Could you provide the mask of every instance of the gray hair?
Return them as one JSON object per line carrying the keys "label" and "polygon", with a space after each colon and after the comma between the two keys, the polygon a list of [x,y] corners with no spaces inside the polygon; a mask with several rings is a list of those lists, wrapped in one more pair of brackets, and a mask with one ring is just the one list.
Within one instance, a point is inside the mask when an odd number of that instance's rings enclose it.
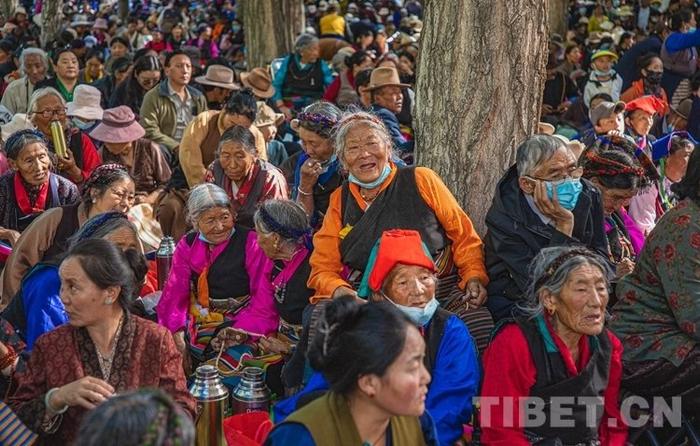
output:
{"label": "gray hair", "polygon": [[294,52],[299,53],[304,50],[319,42],[319,40],[316,36],[306,33],[302,33],[296,40],[294,44]]}
{"label": "gray hair", "polygon": [[349,131],[360,125],[367,125],[373,133],[380,138],[387,148],[390,158],[394,157],[393,142],[387,128],[381,120],[372,114],[362,111],[348,111],[343,116],[336,127],[335,139],[336,155],[346,168],[344,155],[346,148],[346,138]]}
{"label": "gray hair", "polygon": [[517,307],[531,318],[544,313],[544,307],[540,298],[542,291],[546,290],[557,297],[566,283],[572,271],[581,266],[586,265],[594,266],[600,269],[606,279],[606,284],[609,288],[609,280],[612,276],[611,268],[601,256],[581,247],[563,247],[555,247],[543,248],[530,263],[529,270],[530,281],[526,293],[526,300]]}
{"label": "gray hair", "polygon": [[239,143],[244,149],[246,151],[257,158],[258,154],[256,144],[255,137],[251,131],[247,128],[239,125],[235,125],[227,130],[221,136],[216,152],[216,156],[220,155],[221,149],[226,143]]}
{"label": "gray hair", "polygon": [[99,214],[89,220],[72,236],[68,240],[68,252],[80,242],[86,239],[104,239],[112,233],[121,229],[127,229],[131,231],[138,242],[138,231],[135,225],[126,218],[116,218],[114,217],[105,219],[105,214]]}
{"label": "gray hair", "polygon": [[47,53],[43,50],[39,48],[30,47],[23,50],[20,55],[20,71],[22,75],[26,75],[25,69],[25,65],[27,56],[35,55],[40,56],[42,63],[47,70],[49,67],[49,61]]}
{"label": "gray hair", "polygon": [[[319,101],[311,104],[304,108],[302,112],[297,117],[298,125],[316,134],[325,139],[330,139],[333,135],[335,126],[341,119],[343,112],[334,104],[324,101]],[[310,115],[319,115],[326,119],[318,120],[316,116],[308,116]]]}
{"label": "gray hair", "polygon": [[310,232],[309,219],[304,209],[295,201],[283,199],[270,199],[261,203],[253,218],[256,230],[265,234],[276,233],[281,237],[283,241],[296,246],[304,242],[304,236]]}
{"label": "gray hair", "polygon": [[542,163],[550,159],[560,148],[564,148],[570,151],[567,145],[561,139],[547,135],[534,135],[529,137],[517,148],[516,161],[517,171],[519,176],[531,175],[536,168]]}
{"label": "gray hair", "polygon": [[35,108],[38,101],[43,98],[52,95],[58,97],[61,103],[65,108],[66,102],[60,93],[55,89],[51,87],[45,87],[36,90],[33,92],[29,102],[28,109],[28,114],[36,112]]}
{"label": "gray hair", "polygon": [[207,210],[215,208],[230,208],[230,199],[224,190],[218,186],[210,183],[203,183],[191,189],[189,195],[187,202],[187,221],[196,228],[199,217]]}

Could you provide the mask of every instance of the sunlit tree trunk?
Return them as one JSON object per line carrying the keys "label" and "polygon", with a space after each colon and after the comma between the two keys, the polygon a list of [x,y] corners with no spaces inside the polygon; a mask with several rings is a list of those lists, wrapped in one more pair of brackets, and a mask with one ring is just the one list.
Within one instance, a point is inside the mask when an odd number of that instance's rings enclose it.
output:
{"label": "sunlit tree trunk", "polygon": [[265,66],[272,60],[292,51],[294,40],[304,27],[304,15],[303,2],[299,0],[241,0],[239,11],[243,19],[244,34],[246,50],[246,60],[249,68]]}

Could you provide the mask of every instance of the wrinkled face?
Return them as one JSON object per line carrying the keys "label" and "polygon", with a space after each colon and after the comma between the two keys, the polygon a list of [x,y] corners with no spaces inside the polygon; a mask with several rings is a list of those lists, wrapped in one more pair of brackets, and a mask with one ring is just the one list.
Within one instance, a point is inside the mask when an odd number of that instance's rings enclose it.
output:
{"label": "wrinkled face", "polygon": [[31,114],[31,120],[35,125],[44,135],[49,136],[51,135],[50,128],[50,121],[58,120],[65,128],[66,122],[66,108],[58,97],[52,94],[40,98],[35,104],[34,110]]}
{"label": "wrinkled face", "polygon": [[684,176],[687,170],[689,158],[694,148],[693,148],[692,144],[686,144],[668,156],[666,162],[667,168],[675,169],[679,172]]}
{"label": "wrinkled face", "polygon": [[19,153],[16,160],[9,160],[11,167],[15,168],[24,180],[26,182],[31,185],[36,186],[42,185],[48,180],[50,171],[51,163],[48,153],[48,150],[42,143],[34,142],[26,145]]}
{"label": "wrinkled face", "polygon": [[159,83],[161,75],[160,71],[156,70],[141,71],[136,77],[138,83],[144,90],[148,91]]}
{"label": "wrinkled face", "polygon": [[120,291],[120,287],[110,287],[106,289],[99,288],[86,274],[77,257],[70,257],[63,261],[59,269],[59,274],[61,281],[60,296],[71,325],[75,327],[84,327],[93,325],[105,317],[107,311],[112,306],[105,303],[116,299]]}
{"label": "wrinkled face", "polygon": [[115,59],[119,57],[123,57],[127,55],[128,51],[128,47],[121,42],[116,41],[111,44],[110,49],[110,53],[112,58]]}
{"label": "wrinkled face", "polygon": [[255,163],[256,157],[245,149],[242,144],[235,142],[227,142],[220,148],[219,161],[225,173],[229,179],[239,185],[247,176]]}
{"label": "wrinkled face", "polygon": [[140,252],[141,246],[136,233],[132,230],[126,227],[121,227],[108,234],[103,238],[115,244],[120,250],[125,251],[132,249]]}
{"label": "wrinkled face", "polygon": [[318,42],[307,47],[300,51],[300,55],[303,60],[307,63],[313,63],[317,61],[320,56],[320,47]]}
{"label": "wrinkled face", "polygon": [[436,276],[428,269],[420,266],[397,264],[386,279],[384,287],[384,292],[388,298],[398,305],[423,308],[435,296],[436,284]]}
{"label": "wrinkled face", "polygon": [[309,156],[311,158],[318,161],[326,161],[330,159],[334,151],[334,148],[331,140],[322,137],[316,133],[301,126],[300,125],[298,132],[303,149]]}
{"label": "wrinkled face", "polygon": [[215,245],[225,242],[230,237],[234,224],[233,217],[229,208],[225,207],[217,207],[206,210],[201,214],[196,222],[196,228],[209,242]]}
{"label": "wrinkled face", "polygon": [[95,214],[113,211],[125,213],[134,205],[135,199],[135,187],[134,182],[130,179],[125,178],[114,182],[108,186],[105,192],[100,195],[96,192],[92,194],[95,201],[92,208]]}
{"label": "wrinkled face", "polygon": [[89,75],[94,78],[98,77],[102,73],[104,66],[98,58],[94,57],[89,59],[86,63],[86,67],[85,68]]}
{"label": "wrinkled face", "polygon": [[223,121],[223,127],[226,129],[232,128],[233,126],[238,125],[246,128],[250,128],[253,123],[249,118],[243,115],[224,112]]}
{"label": "wrinkled face", "polygon": [[602,271],[596,266],[589,264],[584,264],[572,270],[558,296],[550,295],[544,297],[547,308],[553,308],[557,323],[556,330],[560,331],[560,324],[562,329],[582,335],[597,335],[601,333],[604,327],[605,319],[605,310],[609,299],[607,281]]}
{"label": "wrinkled face", "polygon": [[403,96],[401,88],[396,86],[385,86],[387,87],[382,87],[376,90],[374,97],[375,103],[392,111],[393,113],[397,114],[401,112],[403,105]]}
{"label": "wrinkled face", "polygon": [[61,53],[54,67],[57,74],[60,78],[71,80],[78,78],[79,66],[78,60],[75,54],[69,51]]}
{"label": "wrinkled face", "polygon": [[569,177],[576,178],[580,178],[582,169],[577,166],[577,160],[575,155],[566,147],[560,147],[549,159],[540,163],[531,174],[519,177],[519,184],[522,191],[526,194],[533,195],[534,191],[534,184],[532,179],[554,182],[563,180]]}
{"label": "wrinkled face", "polygon": [[638,135],[643,136],[648,135],[654,122],[654,116],[645,111],[637,109],[638,110],[634,110],[626,120],[626,124],[635,131]]}
{"label": "wrinkled face", "polygon": [[638,193],[639,189],[637,188],[624,189],[614,188],[607,188],[600,183],[597,178],[594,178],[590,181],[601,191],[604,211],[606,218],[616,211],[619,211],[621,208],[629,206],[631,199]]}
{"label": "wrinkled face", "polygon": [[256,225],[256,232],[257,240],[258,244],[268,258],[273,260],[278,259],[280,253],[279,250],[280,236],[273,232],[266,232],[258,225]]}
{"label": "wrinkled face", "polygon": [[344,163],[351,174],[364,183],[370,183],[378,179],[389,162],[391,148],[384,139],[382,139],[368,124],[359,124],[349,130],[344,141],[346,146],[343,155]]}
{"label": "wrinkled face", "polygon": [[32,84],[36,84],[44,79],[46,76],[47,67],[43,60],[41,56],[35,54],[31,54],[24,57],[24,70],[29,79]]}
{"label": "wrinkled face", "polygon": [[424,365],[425,345],[423,338],[415,327],[409,326],[406,330],[406,339],[402,352],[388,368],[382,377],[373,377],[375,394],[372,401],[385,412],[394,416],[421,416],[425,409],[425,401],[430,380],[430,375]]}
{"label": "wrinkled face", "polygon": [[165,69],[166,75],[171,82],[176,85],[185,85],[189,83],[192,71],[192,65],[189,57],[185,55],[177,55],[170,59],[170,64]]}

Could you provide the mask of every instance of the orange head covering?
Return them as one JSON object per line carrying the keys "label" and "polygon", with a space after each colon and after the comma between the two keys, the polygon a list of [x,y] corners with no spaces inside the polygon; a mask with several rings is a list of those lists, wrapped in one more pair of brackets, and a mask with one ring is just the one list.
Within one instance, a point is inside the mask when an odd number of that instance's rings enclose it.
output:
{"label": "orange head covering", "polygon": [[384,231],[371,252],[358,293],[362,297],[369,297],[369,291],[379,291],[386,278],[397,264],[420,266],[436,273],[436,268],[431,256],[418,231],[412,230],[393,229]]}

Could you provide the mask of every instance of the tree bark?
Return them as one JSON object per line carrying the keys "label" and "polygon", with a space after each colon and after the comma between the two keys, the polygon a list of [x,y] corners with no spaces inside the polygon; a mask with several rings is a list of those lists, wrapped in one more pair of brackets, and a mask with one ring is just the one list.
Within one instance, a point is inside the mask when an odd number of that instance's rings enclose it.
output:
{"label": "tree bark", "polygon": [[47,48],[47,44],[57,39],[61,29],[63,16],[62,7],[62,2],[59,0],[44,0],[41,15],[42,23],[42,27],[40,39],[43,48]]}
{"label": "tree bark", "polygon": [[304,17],[303,2],[299,0],[241,0],[240,5],[240,13],[243,17],[243,22],[247,64],[249,69],[256,67],[264,67],[274,59],[292,51],[294,40],[304,27]]}
{"label": "tree bark", "polygon": [[416,133],[418,162],[437,171],[474,222],[478,231],[484,233],[484,219],[494,194],[495,187],[502,174],[514,162],[516,146],[536,129],[544,82],[547,47],[546,0],[511,0],[507,2],[487,0],[472,0],[455,9],[453,0],[428,0],[425,4],[425,15],[418,62],[414,122]]}
{"label": "tree bark", "polygon": [[0,13],[5,20],[6,21],[12,18],[12,14],[18,5],[18,0],[0,0]]}
{"label": "tree bark", "polygon": [[567,12],[569,1],[567,0],[547,0],[548,6],[548,15],[549,32],[558,34],[564,38],[567,30]]}
{"label": "tree bark", "polygon": [[129,0],[119,0],[118,6],[119,16],[122,22],[122,23],[126,23],[129,13]]}

